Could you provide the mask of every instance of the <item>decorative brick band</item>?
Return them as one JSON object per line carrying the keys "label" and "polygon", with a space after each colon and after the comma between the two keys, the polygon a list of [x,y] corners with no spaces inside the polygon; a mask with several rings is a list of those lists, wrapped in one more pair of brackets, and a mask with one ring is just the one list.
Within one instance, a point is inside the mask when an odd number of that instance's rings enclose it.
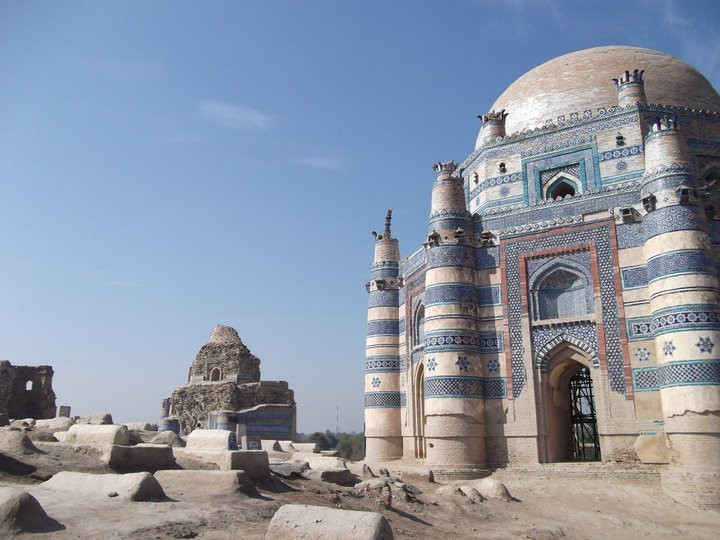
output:
{"label": "decorative brick band", "polygon": [[367,336],[384,335],[399,335],[398,320],[396,319],[386,319],[384,320],[378,320],[368,321],[367,326]]}
{"label": "decorative brick band", "polygon": [[469,284],[453,284],[446,283],[429,286],[425,290],[425,298],[426,306],[446,304],[453,304],[462,303],[473,304],[478,302],[479,287]]}
{"label": "decorative brick band", "polygon": [[643,230],[645,234],[645,240],[647,240],[661,234],[685,230],[692,230],[705,231],[705,221],[695,208],[690,206],[673,205],[660,208],[650,212],[646,215],[643,221]]}
{"label": "decorative brick band", "polygon": [[398,276],[398,267],[393,268],[389,267],[382,267],[371,270],[371,279],[394,278]]}
{"label": "decorative brick band", "polygon": [[399,307],[399,290],[385,289],[387,290],[374,290],[369,293],[369,308],[380,307]]}
{"label": "decorative brick band", "polygon": [[476,332],[457,330],[447,330],[443,331],[436,331],[426,334],[425,343],[425,352],[447,352],[458,351],[475,352],[479,354],[490,354],[504,351],[504,342],[502,332],[498,333],[490,332]]}
{"label": "decorative brick band", "polygon": [[654,313],[652,321],[652,330],[655,336],[671,332],[691,330],[715,330],[720,329],[720,310],[716,306],[702,305],[697,306],[680,306],[668,308]]}
{"label": "decorative brick band", "polygon": [[472,231],[472,220],[470,217],[464,218],[450,218],[440,217],[429,222],[428,230],[428,234],[431,234],[435,231],[454,231],[459,228],[469,231]]}
{"label": "decorative brick band", "polygon": [[707,273],[710,269],[710,265],[715,262],[709,261],[703,250],[679,250],[649,258],[647,265],[647,278],[649,282],[675,275],[698,273]]}
{"label": "decorative brick band", "polygon": [[452,267],[462,267],[475,268],[475,259],[472,252],[473,248],[461,245],[438,245],[427,250],[427,268]]}
{"label": "decorative brick band", "polygon": [[626,323],[628,336],[629,341],[637,341],[653,339],[654,336],[652,322],[652,317],[642,317],[638,318],[627,319]]}
{"label": "decorative brick band", "polygon": [[598,158],[600,162],[638,155],[642,154],[644,149],[644,145],[637,145],[633,146],[627,146],[606,151],[598,153]]}
{"label": "decorative brick band", "polygon": [[401,360],[399,355],[390,355],[386,356],[370,356],[365,359],[365,373],[386,372],[398,372],[401,368]]}
{"label": "decorative brick band", "polygon": [[364,400],[365,404],[364,403],[365,408],[401,408],[401,392],[366,392]]}
{"label": "decorative brick band", "polygon": [[425,399],[440,398],[465,398],[488,399],[501,399],[507,397],[505,378],[487,378],[467,376],[437,376],[437,377],[425,377]]}
{"label": "decorative brick band", "polygon": [[656,391],[662,388],[681,386],[697,386],[702,385],[713,386],[720,385],[720,360],[690,360],[686,361],[668,363],[650,367],[633,369],[633,385],[636,391]]}

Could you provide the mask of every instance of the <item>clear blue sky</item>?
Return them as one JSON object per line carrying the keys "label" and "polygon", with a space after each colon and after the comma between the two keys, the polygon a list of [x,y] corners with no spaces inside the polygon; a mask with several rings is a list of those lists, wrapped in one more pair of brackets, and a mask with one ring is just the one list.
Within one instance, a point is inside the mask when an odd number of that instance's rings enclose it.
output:
{"label": "clear blue sky", "polygon": [[477,118],[513,80],[536,65],[564,53],[593,46],[624,44],[660,49],[696,65],[718,88],[720,80],[720,2],[666,1],[613,2],[491,1],[328,1],[299,2],[0,2],[0,249],[0,357],[16,364],[53,364],[58,404],[72,405],[74,415],[109,410],[118,421],[157,420],[160,400],[186,381],[188,366],[216,323],[231,324],[261,361],[263,379],[287,379],[296,392],[299,431],[334,429],[336,404],[340,404],[341,430],[362,429],[363,369],[368,277],[373,245],[370,230],[381,228],[387,207],[395,208],[393,231],[407,255],[424,239],[435,160],[464,159],[472,149],[479,124]]}

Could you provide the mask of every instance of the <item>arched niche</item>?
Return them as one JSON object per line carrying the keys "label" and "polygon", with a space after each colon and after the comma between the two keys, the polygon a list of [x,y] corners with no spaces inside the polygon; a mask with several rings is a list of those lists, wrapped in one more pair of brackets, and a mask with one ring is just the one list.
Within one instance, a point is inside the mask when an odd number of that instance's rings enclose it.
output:
{"label": "arched niche", "polygon": [[567,196],[573,196],[582,192],[580,179],[565,171],[561,171],[549,179],[545,184],[543,188],[543,198],[546,200],[563,198]]}
{"label": "arched niche", "polygon": [[533,273],[528,283],[529,287],[533,320],[539,321],[543,320],[573,317],[591,314],[595,311],[592,279],[588,270],[582,265],[568,258],[561,257],[551,260]]}

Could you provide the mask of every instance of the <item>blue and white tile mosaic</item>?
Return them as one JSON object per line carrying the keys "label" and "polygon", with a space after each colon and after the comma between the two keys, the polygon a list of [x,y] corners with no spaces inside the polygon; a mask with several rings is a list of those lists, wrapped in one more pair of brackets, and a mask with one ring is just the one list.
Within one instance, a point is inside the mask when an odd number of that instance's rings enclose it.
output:
{"label": "blue and white tile mosaic", "polygon": [[665,341],[663,345],[663,352],[665,356],[673,356],[673,354],[676,349],[675,345],[674,345],[672,340],[668,341]]}
{"label": "blue and white tile mosaic", "polygon": [[688,330],[716,330],[720,329],[720,308],[715,306],[702,305],[698,306],[677,306],[668,308],[655,312],[652,321],[652,330],[655,335],[666,334],[664,333]]}
{"label": "blue and white tile mosaic", "polygon": [[426,333],[425,348],[426,352],[442,352],[465,351],[469,353],[486,354],[490,354],[504,351],[503,337],[502,333],[486,332],[476,332],[468,330],[439,330]]}
{"label": "blue and white tile mosaic", "polygon": [[475,254],[476,268],[480,270],[498,268],[500,264],[499,261],[499,249],[498,245],[493,247],[481,248],[477,248]]}
{"label": "blue and white tile mosaic", "polygon": [[714,344],[710,337],[700,337],[696,345],[699,349],[701,353],[712,353],[712,348],[713,350]]}
{"label": "blue and white tile mosaic", "polygon": [[638,361],[642,362],[646,362],[649,361],[650,357],[650,353],[646,347],[641,347],[636,350],[635,355]]}
{"label": "blue and white tile mosaic", "polygon": [[591,242],[596,246],[599,282],[601,287],[602,320],[605,332],[605,341],[603,345],[607,361],[609,381],[611,390],[624,394],[627,392],[621,346],[618,308],[615,290],[615,272],[608,224],[598,227],[565,232],[538,238],[508,240],[505,245],[506,253],[506,295],[508,306],[509,332],[511,356],[512,389],[514,397],[519,397],[527,381],[527,376],[524,364],[524,352],[522,344],[522,313],[519,258],[521,254],[543,251],[565,246],[570,248]]}
{"label": "blue and white tile mosaic", "polygon": [[460,355],[455,363],[458,367],[459,371],[468,371],[470,363],[467,357],[460,357]]}
{"label": "blue and white tile mosaic", "polygon": [[504,378],[487,378],[468,376],[434,376],[425,378],[425,395],[426,399],[438,398],[468,398],[491,399],[501,399],[506,397],[506,384]]}
{"label": "blue and white tile mosaic", "polygon": [[398,372],[401,368],[401,361],[400,356],[393,356],[390,355],[386,356],[371,356],[366,358],[365,363],[365,370],[367,373],[380,372]]}
{"label": "blue and white tile mosaic", "polygon": [[706,228],[704,219],[694,207],[688,206],[674,205],[659,208],[646,214],[643,220],[643,228],[646,240],[661,234],[684,230],[695,230],[704,231]]}
{"label": "blue and white tile mosaic", "polygon": [[387,290],[374,290],[369,293],[369,308],[380,307],[395,307],[399,306],[399,290],[385,289]]}
{"label": "blue and white tile mosaic", "polygon": [[598,152],[598,158],[600,162],[629,157],[642,154],[644,150],[644,145],[636,145],[632,146],[625,146],[621,148],[617,148],[610,150]]}
{"label": "blue and white tile mosaic", "polygon": [[655,391],[662,388],[678,386],[689,386],[704,385],[711,386],[720,385],[720,361],[716,360],[689,360],[691,361],[673,362],[642,368],[632,369],[633,388],[637,391]]}
{"label": "blue and white tile mosaic", "polygon": [[396,319],[387,319],[383,320],[376,320],[368,321],[367,326],[367,336],[386,335],[399,335],[398,320]]}
{"label": "blue and white tile mosaic", "polygon": [[712,267],[713,262],[709,261],[703,250],[679,250],[650,258],[647,263],[647,275],[649,282],[659,279],[666,278],[675,275],[694,273],[707,273]]}
{"label": "blue and white tile mosaic", "polygon": [[653,339],[654,338],[652,323],[652,317],[641,317],[637,318],[631,318],[626,320],[627,332],[629,341],[636,341]]}
{"label": "blue and white tile mosaic", "polygon": [[427,250],[427,269],[452,266],[453,267],[464,267],[475,268],[475,259],[472,247],[461,245],[438,245]]}
{"label": "blue and white tile mosaic", "polygon": [[399,408],[401,405],[401,397],[400,392],[366,392],[364,396],[365,402],[364,404],[365,408]]}
{"label": "blue and white tile mosaic", "polygon": [[621,269],[621,282],[624,290],[646,287],[648,283],[647,274],[647,267],[643,265],[644,266],[635,266]]}

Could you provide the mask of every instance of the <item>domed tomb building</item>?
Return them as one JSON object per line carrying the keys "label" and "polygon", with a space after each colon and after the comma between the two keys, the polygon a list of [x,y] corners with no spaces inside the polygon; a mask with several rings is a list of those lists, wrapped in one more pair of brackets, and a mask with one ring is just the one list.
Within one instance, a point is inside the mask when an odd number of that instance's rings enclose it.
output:
{"label": "domed tomb building", "polygon": [[369,292],[365,394],[366,447],[368,460],[420,459],[440,476],[476,476],[493,467],[546,468],[555,462],[611,461],[650,477],[660,477],[667,492],[684,503],[720,506],[720,299],[718,285],[720,230],[720,96],[700,73],[679,59],[657,51],[614,45],[571,53],[542,64],[513,82],[482,117],[482,125],[473,152],[459,164],[451,161],[436,163],[426,243],[410,255],[402,258],[387,215],[385,231],[376,237]]}
{"label": "domed tomb building", "polygon": [[187,434],[196,428],[216,428],[218,414],[231,421],[231,426],[240,424],[242,434],[262,439],[294,440],[296,435],[296,405],[293,392],[286,381],[262,381],[260,373],[260,359],[254,355],[242,341],[234,328],[217,324],[211,335],[208,343],[201,347],[190,367],[187,384],[176,389],[170,398],[163,401],[163,418],[173,417],[178,419],[183,431]]}

